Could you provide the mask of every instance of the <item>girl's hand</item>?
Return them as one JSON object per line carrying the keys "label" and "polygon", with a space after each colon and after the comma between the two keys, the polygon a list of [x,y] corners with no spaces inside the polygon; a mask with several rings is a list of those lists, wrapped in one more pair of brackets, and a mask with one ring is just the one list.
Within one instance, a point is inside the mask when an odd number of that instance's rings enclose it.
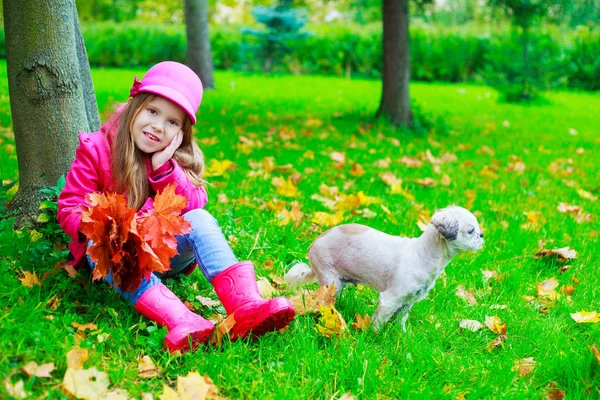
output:
{"label": "girl's hand", "polygon": [[183,139],[183,132],[180,130],[172,139],[171,141],[163,150],[153,153],[151,159],[153,171],[159,168],[173,157],[174,154],[181,144]]}

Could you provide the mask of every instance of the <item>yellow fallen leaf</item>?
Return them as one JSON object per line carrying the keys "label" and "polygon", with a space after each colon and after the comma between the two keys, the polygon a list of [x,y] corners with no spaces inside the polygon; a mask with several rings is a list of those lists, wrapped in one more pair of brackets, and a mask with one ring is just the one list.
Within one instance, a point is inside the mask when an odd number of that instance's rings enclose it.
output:
{"label": "yellow fallen leaf", "polygon": [[361,177],[362,176],[366,173],[364,169],[361,165],[357,163],[353,163],[350,172],[349,170],[350,175],[357,177]]}
{"label": "yellow fallen leaf", "polygon": [[322,305],[319,306],[321,315],[322,316],[318,323],[315,327],[315,330],[321,335],[329,338],[336,337],[341,337],[347,330],[347,326],[341,314],[337,311],[333,305],[326,307]]}
{"label": "yellow fallen leaf", "polygon": [[139,376],[145,378],[152,378],[158,375],[160,371],[158,367],[154,364],[151,358],[147,354],[139,360],[138,366]]}
{"label": "yellow fallen leaf", "polygon": [[499,335],[505,335],[507,331],[507,325],[500,320],[499,317],[495,316],[486,316],[485,325],[493,332]]}
{"label": "yellow fallen leaf", "polygon": [[334,214],[330,214],[325,212],[315,212],[311,221],[321,226],[334,226],[339,224],[343,221],[344,217],[344,211],[339,211]]}
{"label": "yellow fallen leaf", "polygon": [[215,159],[211,159],[210,163],[208,165],[204,174],[206,177],[220,176],[224,175],[225,172],[231,169],[235,168],[235,164],[229,160],[224,160],[220,161]]}
{"label": "yellow fallen leaf", "polygon": [[352,328],[355,330],[359,331],[363,331],[367,329],[370,326],[371,322],[371,317],[368,315],[364,316],[364,317],[357,313],[356,317],[356,321],[352,323]]}
{"label": "yellow fallen leaf", "polygon": [[26,271],[21,271],[21,273],[25,276],[22,278],[18,278],[22,283],[23,286],[29,287],[33,287],[34,285],[39,286],[41,286],[41,283],[38,278],[36,274]]}
{"label": "yellow fallen leaf", "polygon": [[76,398],[92,400],[105,398],[108,392],[108,388],[111,384],[107,374],[93,367],[89,369],[79,369],[67,368],[63,380],[63,387],[65,390]]}
{"label": "yellow fallen leaf", "polygon": [[558,287],[559,283],[556,278],[552,278],[536,284],[537,294],[539,298],[545,297],[551,300],[555,300],[559,298],[560,294],[554,290]]}
{"label": "yellow fallen leaf", "polygon": [[92,331],[97,330],[97,326],[93,323],[80,324],[76,322],[72,322],[71,325],[77,329],[78,331],[82,331],[85,332],[86,330],[90,330]]}
{"label": "yellow fallen leaf", "polygon": [[335,304],[335,285],[331,285],[324,285],[313,291],[309,291],[305,293],[299,293],[290,299],[295,310],[298,315],[304,315],[310,312],[320,312],[320,304],[327,307]]}
{"label": "yellow fallen leaf", "polygon": [[217,325],[213,331],[209,340],[209,343],[214,345],[219,348],[222,344],[223,336],[229,333],[231,329],[232,329],[236,322],[233,314],[231,314]]}
{"label": "yellow fallen leaf", "polygon": [[570,314],[573,319],[578,323],[595,323],[600,322],[600,316],[598,313],[594,311],[590,312],[585,311],[581,311],[579,312]]}
{"label": "yellow fallen leaf", "polygon": [[529,375],[537,365],[537,363],[532,356],[528,358],[526,358],[519,360],[517,360],[514,365],[513,370],[518,372],[519,373],[519,377],[523,377]]}
{"label": "yellow fallen leaf", "polygon": [[276,187],[276,193],[285,197],[296,197],[298,194],[298,188],[294,184],[290,178],[284,179],[281,177],[275,177],[271,180],[271,184]]}
{"label": "yellow fallen leaf", "polygon": [[[214,384],[211,378],[207,375],[202,376],[197,372],[191,372],[185,377],[178,376],[177,381],[177,393],[169,392],[168,396],[178,395],[175,397],[158,397],[161,399],[196,400],[213,399],[223,399],[218,394],[218,389]],[[168,386],[164,386],[165,390]]]}
{"label": "yellow fallen leaf", "polygon": [[77,369],[83,369],[83,366],[89,357],[87,349],[77,348],[73,348],[66,354],[67,364],[68,368]]}
{"label": "yellow fallen leaf", "polygon": [[599,366],[600,364],[600,351],[597,346],[596,344],[593,344],[590,348],[594,356],[598,362]]}
{"label": "yellow fallen leaf", "polygon": [[264,299],[269,300],[267,299],[272,299],[275,293],[275,289],[269,281],[269,280],[264,277],[259,277],[257,280],[257,284],[259,292]]}
{"label": "yellow fallen leaf", "polygon": [[579,196],[583,198],[591,201],[594,202],[598,200],[598,197],[594,195],[589,192],[579,188],[578,190],[577,188],[577,194],[578,192]]}
{"label": "yellow fallen leaf", "polygon": [[50,362],[50,363],[43,364],[38,366],[36,362],[32,361],[23,366],[22,369],[27,375],[31,376],[35,376],[41,378],[53,378],[50,374],[55,368],[54,363]]}

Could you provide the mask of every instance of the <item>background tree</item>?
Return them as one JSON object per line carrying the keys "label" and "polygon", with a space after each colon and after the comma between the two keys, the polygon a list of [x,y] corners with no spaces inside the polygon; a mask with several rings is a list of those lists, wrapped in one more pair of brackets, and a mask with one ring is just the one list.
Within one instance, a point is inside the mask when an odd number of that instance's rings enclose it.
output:
{"label": "background tree", "polygon": [[[412,117],[409,92],[410,72],[410,46],[409,23],[409,0],[382,0],[383,46],[382,91],[382,96],[376,117],[386,117],[396,126],[403,125],[410,128]],[[421,8],[430,3],[430,0],[422,0],[416,3]]]}
{"label": "background tree", "polygon": [[185,21],[187,37],[187,64],[200,78],[205,88],[214,88],[213,64],[210,43],[209,30],[209,8],[207,0],[184,0],[185,14]]}
{"label": "background tree", "polygon": [[394,125],[410,126],[411,118],[411,111],[409,93],[410,69],[409,11],[408,6],[408,0],[383,0],[383,41],[382,96],[376,116],[389,118]]}
{"label": "background tree", "polygon": [[[11,204],[11,208],[20,212],[23,217],[31,217],[37,214],[39,204],[42,199],[40,188],[56,185],[59,177],[67,172],[74,155],[77,144],[77,132],[94,129],[88,120],[84,90],[90,95],[89,87],[84,82],[90,74],[89,66],[78,58],[78,27],[77,14],[74,0],[56,0],[52,2],[31,0],[25,8],[20,0],[4,0],[4,8],[8,79],[12,119],[19,167],[19,189]],[[79,49],[82,57],[83,41]]]}
{"label": "background tree", "polygon": [[257,6],[252,9],[252,14],[256,21],[266,27],[266,31],[246,28],[242,29],[242,33],[251,35],[257,37],[259,41],[259,50],[264,60],[263,71],[267,73],[271,71],[273,64],[285,54],[291,52],[288,42],[294,40],[305,38],[309,35],[305,32],[300,32],[306,24],[308,17],[303,8],[297,8],[293,7],[293,0],[275,0],[272,6]]}
{"label": "background tree", "polygon": [[543,53],[539,50],[550,46],[539,46],[540,41],[546,39],[542,36],[533,37],[532,29],[548,12],[552,4],[544,0],[488,0],[489,4],[504,11],[507,17],[511,20],[512,28],[512,34],[517,38],[512,42],[519,43],[519,47],[509,48],[503,47],[504,52],[491,50],[487,59],[488,66],[484,78],[489,85],[498,89],[508,101],[528,101],[534,99],[540,91],[552,85],[552,81],[558,79],[553,76],[556,68],[562,66],[558,55],[550,53]]}

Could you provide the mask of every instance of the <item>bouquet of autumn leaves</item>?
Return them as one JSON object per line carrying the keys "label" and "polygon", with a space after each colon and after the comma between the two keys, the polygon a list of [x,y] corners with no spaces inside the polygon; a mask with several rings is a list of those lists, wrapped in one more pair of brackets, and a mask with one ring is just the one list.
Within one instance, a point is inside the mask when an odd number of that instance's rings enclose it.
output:
{"label": "bouquet of autumn leaves", "polygon": [[88,206],[82,215],[81,232],[94,243],[87,249],[92,262],[96,263],[92,277],[94,281],[112,274],[113,284],[126,292],[134,291],[141,283],[144,278],[149,279],[152,272],[165,272],[170,270],[170,258],[177,254],[177,243],[176,236],[191,232],[191,225],[180,215],[188,200],[183,196],[175,194],[175,185],[170,185],[154,196],[154,208],[139,213],[133,208],[129,207],[124,196],[114,193],[88,195]]}

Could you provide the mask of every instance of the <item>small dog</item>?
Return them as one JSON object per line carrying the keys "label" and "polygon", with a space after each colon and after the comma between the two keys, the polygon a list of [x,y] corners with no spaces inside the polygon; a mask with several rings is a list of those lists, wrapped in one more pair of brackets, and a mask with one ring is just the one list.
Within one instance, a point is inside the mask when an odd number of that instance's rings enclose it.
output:
{"label": "small dog", "polygon": [[325,232],[318,237],[309,248],[308,256],[312,270],[306,263],[296,263],[284,277],[292,288],[302,283],[317,281],[321,284],[335,285],[337,297],[347,283],[361,283],[371,286],[380,293],[378,306],[372,318],[374,329],[377,331],[395,315],[404,312],[401,323],[404,331],[409,311],[414,303],[423,299],[434,286],[436,280],[454,256],[465,251],[475,251],[481,249],[484,243],[483,234],[476,218],[472,213],[462,207],[452,206],[434,212],[431,222],[419,238],[411,238],[392,236],[366,226],[357,224],[340,225]]}

